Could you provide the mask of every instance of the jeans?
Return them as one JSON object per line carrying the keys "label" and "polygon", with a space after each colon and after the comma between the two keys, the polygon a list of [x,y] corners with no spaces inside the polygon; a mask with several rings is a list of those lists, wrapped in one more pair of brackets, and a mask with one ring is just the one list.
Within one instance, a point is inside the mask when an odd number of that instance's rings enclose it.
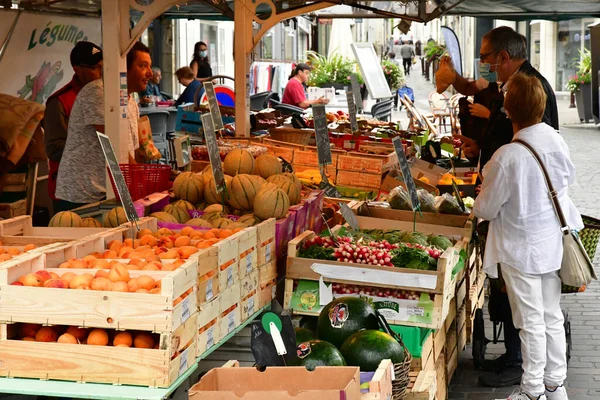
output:
{"label": "jeans", "polygon": [[410,74],[410,70],[412,63],[412,59],[410,58],[403,58],[403,64],[405,75],[409,75]]}
{"label": "jeans", "polygon": [[562,385],[567,376],[566,343],[565,333],[563,325],[564,319],[560,306],[561,292],[561,282],[557,271],[541,275],[526,274],[502,262],[501,268],[513,314],[514,325],[520,332],[523,360],[523,375],[521,385],[522,391],[532,396],[539,396],[545,392],[545,386],[558,386]]}

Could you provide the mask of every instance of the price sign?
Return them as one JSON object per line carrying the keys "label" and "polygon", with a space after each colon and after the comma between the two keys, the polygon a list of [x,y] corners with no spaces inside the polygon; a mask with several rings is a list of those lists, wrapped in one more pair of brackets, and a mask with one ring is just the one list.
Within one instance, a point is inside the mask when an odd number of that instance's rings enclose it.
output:
{"label": "price sign", "polygon": [[125,211],[128,221],[136,224],[139,219],[136,211],[129,191],[121,170],[116,156],[109,138],[107,135],[97,132],[97,135],[100,143],[112,177],[114,182],[122,205]]}
{"label": "price sign", "polygon": [[213,175],[216,187],[217,193],[221,193],[225,188],[225,180],[221,162],[220,153],[216,137],[212,118],[210,114],[203,114],[201,118],[204,130],[204,135]]}
{"label": "price sign", "polygon": [[454,195],[459,205],[463,212],[467,211],[466,210],[466,208],[461,196],[460,191],[457,185],[455,180],[453,178],[452,183],[452,185],[454,193]]}
{"label": "price sign", "polygon": [[350,76],[351,86],[354,98],[355,104],[359,112],[362,112],[362,101],[361,90],[360,86],[358,82],[358,79],[356,74],[351,74]]}
{"label": "price sign", "polygon": [[324,105],[313,105],[312,108],[315,130],[316,141],[319,165],[327,165],[332,164],[332,159],[330,143],[327,124],[326,110]]}
{"label": "price sign", "polygon": [[224,128],[221,115],[219,106],[214,89],[213,83],[209,81],[203,83],[204,88],[208,99],[210,112],[214,125],[214,126],[218,131]]}
{"label": "price sign", "polygon": [[351,128],[352,132],[357,132],[359,128],[358,129],[357,114],[357,108],[355,102],[354,96],[352,90],[347,90],[346,93],[347,100],[348,106],[348,110],[350,118]]}
{"label": "price sign", "polygon": [[329,183],[323,167],[321,167],[320,171],[322,180],[319,186],[321,190],[324,190],[326,197],[340,198],[342,197],[338,190],[337,190],[335,186],[334,186]]}
{"label": "price sign", "polygon": [[411,173],[409,164],[406,158],[400,137],[396,137],[392,139],[392,140],[399,163],[405,184],[409,193],[412,205],[413,211],[420,209],[420,205],[417,192],[416,186]]}
{"label": "price sign", "polygon": [[339,204],[340,208],[340,211],[343,217],[351,228],[354,230],[358,230],[360,229],[358,221],[356,216],[349,206],[345,203],[340,202]]}

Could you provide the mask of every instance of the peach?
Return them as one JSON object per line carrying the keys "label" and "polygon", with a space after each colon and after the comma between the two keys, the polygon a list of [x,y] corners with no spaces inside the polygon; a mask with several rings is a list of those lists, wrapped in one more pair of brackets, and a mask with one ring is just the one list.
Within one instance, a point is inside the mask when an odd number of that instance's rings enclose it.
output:
{"label": "peach", "polygon": [[132,270],[140,270],[143,268],[139,265],[135,264],[128,264],[127,263],[126,268],[131,271]]}
{"label": "peach", "polygon": [[162,228],[157,231],[157,235],[162,236],[170,236],[174,234],[174,232],[167,228]]}
{"label": "peach", "polygon": [[21,254],[21,251],[19,249],[15,248],[10,248],[6,250],[7,254],[15,256]]}
{"label": "peach", "polygon": [[53,272],[50,272],[51,278],[52,279],[60,279],[60,277],[57,273]]}
{"label": "peach", "polygon": [[167,237],[165,237],[160,240],[159,245],[168,249],[170,249],[174,247],[174,242],[171,238]]}
{"label": "peach", "polygon": [[70,280],[69,287],[72,289],[82,289],[82,287],[89,286],[90,282],[88,281],[88,277],[84,277],[83,275],[77,275]]}
{"label": "peach", "polygon": [[69,288],[69,286],[66,282],[66,281],[59,279],[50,279],[45,282],[44,283],[44,287],[51,288]]}
{"label": "peach", "polygon": [[129,292],[128,284],[124,282],[120,281],[112,283],[111,290],[111,291],[120,292]]}
{"label": "peach", "polygon": [[139,287],[143,289],[150,290],[154,288],[156,286],[155,281],[153,278],[147,275],[142,275],[137,278],[137,283]]}
{"label": "peach", "polygon": [[125,265],[118,263],[120,264],[115,264],[110,270],[107,277],[111,282],[126,282],[130,279],[130,275]]}
{"label": "peach", "polygon": [[118,332],[113,339],[113,346],[122,346],[131,347],[133,343],[133,339],[131,333],[127,332]]}
{"label": "peach", "polygon": [[64,280],[70,283],[70,282],[76,275],[72,272],[66,272],[60,276],[60,279]]}
{"label": "peach", "polygon": [[82,260],[86,262],[89,266],[93,265],[94,261],[96,261],[97,258],[93,255],[88,255],[84,257],[83,258]]}
{"label": "peach", "polygon": [[193,246],[185,246],[178,249],[179,256],[184,259],[187,259],[191,256],[199,251],[199,249]]}
{"label": "peach", "polygon": [[39,270],[34,273],[44,282],[48,280],[52,279],[52,276],[48,271],[44,270]]}
{"label": "peach", "polygon": [[73,344],[77,344],[79,343],[76,337],[71,334],[67,333],[64,333],[59,337],[57,341],[58,343]]}
{"label": "peach", "polygon": [[133,241],[133,243],[132,247],[135,249],[137,249],[140,245],[140,240],[137,240],[137,239]]}
{"label": "peach", "polygon": [[18,286],[24,286],[24,284],[23,283],[19,281],[14,281],[16,282],[11,283],[11,285]]}
{"label": "peach", "polygon": [[155,284],[157,288],[161,288],[162,284],[162,281],[159,279],[155,281]]}
{"label": "peach", "polygon": [[118,255],[117,251],[113,250],[106,250],[102,255],[104,259],[113,259],[118,257]]}
{"label": "peach", "polygon": [[88,263],[86,261],[80,260],[71,260],[71,268],[76,269],[88,269],[89,267]]}
{"label": "peach", "polygon": [[72,268],[71,263],[70,261],[66,261],[62,263],[59,266],[59,268]]}
{"label": "peach", "polygon": [[91,281],[96,277],[90,273],[85,273],[80,276],[84,277],[87,281],[87,284],[90,285]]}
{"label": "peach", "polygon": [[21,340],[26,341],[35,341],[35,338],[31,337],[23,337],[23,339]]}
{"label": "peach", "polygon": [[95,275],[95,278],[107,278],[108,276],[109,271],[102,269],[103,270],[98,270]]}
{"label": "peach", "polygon": [[159,255],[159,257],[161,260],[170,259],[174,259],[179,258],[179,254],[176,249],[172,249],[168,251]]}
{"label": "peach", "polygon": [[139,289],[135,292],[138,293],[144,293],[148,294],[149,292],[148,290],[144,289]]}
{"label": "peach", "polygon": [[42,326],[37,332],[35,336],[35,340],[38,342],[56,342],[58,338],[56,331],[53,327],[47,326]]}
{"label": "peach", "polygon": [[152,235],[144,235],[140,240],[140,245],[145,246],[143,245],[155,246],[157,243],[157,239]]}
{"label": "peach", "polygon": [[137,278],[131,278],[127,284],[128,288],[130,292],[135,292],[140,288],[137,283]]}
{"label": "peach", "polygon": [[95,259],[93,263],[91,264],[91,268],[96,269],[108,269],[109,267],[109,263],[107,260],[103,259]]}
{"label": "peach", "polygon": [[161,288],[154,288],[149,291],[150,294],[160,294],[161,292]]}
{"label": "peach", "polygon": [[65,332],[75,337],[77,340],[82,341],[88,336],[88,329],[74,326],[69,326]]}
{"label": "peach", "polygon": [[154,263],[150,263],[142,268],[142,270],[149,271],[157,271],[161,270],[161,267],[158,266]]}
{"label": "peach", "polygon": [[11,260],[14,257],[8,254],[1,254],[0,257],[0,262],[5,261]]}
{"label": "peach", "polygon": [[153,348],[155,343],[154,339],[152,335],[146,332],[140,332],[135,336],[134,341],[134,347],[139,348],[144,348],[151,349]]}
{"label": "peach", "polygon": [[89,334],[87,340],[87,344],[89,345],[93,345],[104,346],[108,345],[109,339],[107,332],[103,329],[93,329]]}
{"label": "peach", "polygon": [[162,269],[160,270],[165,271],[173,271],[177,269],[179,267],[173,263],[169,263],[167,264],[163,264]]}
{"label": "peach", "polygon": [[140,260],[143,259],[143,255],[140,253],[136,251],[136,252],[129,253],[128,258],[131,259],[136,259]]}
{"label": "peach", "polygon": [[111,282],[109,279],[100,277],[101,278],[96,278],[91,281],[90,287],[92,290],[105,291],[110,291],[111,289]]}
{"label": "peach", "polygon": [[41,329],[41,324],[24,323],[19,325],[19,330],[20,336],[25,337],[35,337],[37,332]]}
{"label": "peach", "polygon": [[138,238],[142,238],[147,235],[153,235],[153,232],[151,230],[147,229],[143,229],[139,231],[137,235]]}
{"label": "peach", "polygon": [[187,226],[180,231],[180,235],[185,236],[190,236],[194,231],[195,230],[191,227]]}
{"label": "peach", "polygon": [[35,249],[37,247],[33,244],[27,244],[24,248],[23,252],[28,252]]}
{"label": "peach", "polygon": [[43,286],[43,282],[41,278],[38,275],[34,274],[26,274],[22,282],[24,286],[37,287],[41,287]]}
{"label": "peach", "polygon": [[191,239],[189,236],[181,236],[175,240],[174,243],[175,247],[179,248],[182,247],[190,245]]}
{"label": "peach", "polygon": [[178,267],[184,264],[185,264],[186,260],[182,259],[178,259],[176,260],[172,263]]}
{"label": "peach", "polygon": [[133,248],[134,243],[133,239],[129,238],[123,241],[123,245],[126,247],[130,247]]}

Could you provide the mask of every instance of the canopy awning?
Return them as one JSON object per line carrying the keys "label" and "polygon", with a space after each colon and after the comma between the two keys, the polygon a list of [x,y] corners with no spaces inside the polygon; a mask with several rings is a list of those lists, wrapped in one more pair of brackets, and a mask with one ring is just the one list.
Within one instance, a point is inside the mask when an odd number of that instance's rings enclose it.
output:
{"label": "canopy awning", "polygon": [[596,0],[487,0],[466,0],[447,12],[448,15],[459,15],[477,17],[485,17],[510,20],[530,20],[534,19],[561,20],[589,17],[600,17],[600,1]]}

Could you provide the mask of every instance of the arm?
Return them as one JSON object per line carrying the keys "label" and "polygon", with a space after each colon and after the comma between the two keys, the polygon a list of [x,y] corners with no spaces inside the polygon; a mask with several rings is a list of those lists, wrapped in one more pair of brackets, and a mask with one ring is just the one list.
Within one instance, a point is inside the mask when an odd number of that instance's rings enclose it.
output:
{"label": "arm", "polygon": [[47,155],[50,160],[55,161],[60,161],[66,142],[68,130],[68,120],[61,102],[55,96],[47,102],[44,114],[44,123],[45,135],[44,137]]}
{"label": "arm", "polygon": [[451,61],[449,57],[442,57],[438,71],[436,73],[436,84],[438,93],[442,93],[451,85],[461,94],[468,96],[474,95],[476,93],[480,90],[476,81],[470,81],[459,75],[456,72],[452,66]]}
{"label": "arm", "polygon": [[305,100],[299,103],[297,103],[297,106],[306,109],[312,105],[315,104],[328,104],[329,100],[323,97],[321,97],[321,98],[313,100]]}
{"label": "arm", "polygon": [[485,220],[490,221],[494,220],[498,215],[502,207],[509,200],[509,183],[503,167],[493,158],[485,167],[482,187],[481,191],[475,202],[473,211],[476,216]]}

